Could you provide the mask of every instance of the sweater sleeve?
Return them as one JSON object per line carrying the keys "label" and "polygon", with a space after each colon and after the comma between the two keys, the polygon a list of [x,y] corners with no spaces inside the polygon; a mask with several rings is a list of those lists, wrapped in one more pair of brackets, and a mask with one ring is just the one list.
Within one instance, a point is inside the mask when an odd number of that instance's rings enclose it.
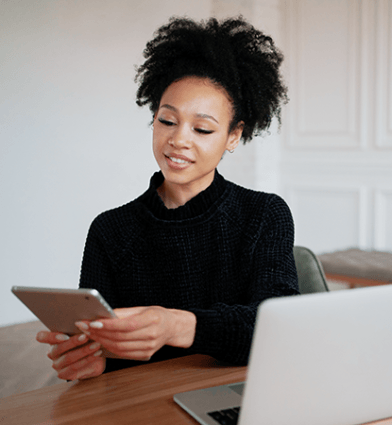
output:
{"label": "sweater sleeve", "polygon": [[100,234],[98,221],[96,218],[91,225],[86,240],[83,256],[80,279],[79,286],[81,288],[90,288],[98,290],[107,302],[112,306],[116,304],[115,284],[115,274],[112,268],[112,264],[110,260],[108,252],[104,245],[103,240]]}
{"label": "sweater sleeve", "polygon": [[197,319],[195,340],[191,348],[194,352],[211,355],[219,360],[239,365],[247,364],[251,345],[258,306],[263,300],[273,297],[299,294],[296,269],[293,256],[294,228],[292,217],[287,204],[279,197],[273,196],[260,225],[254,246],[253,259],[253,268],[250,274],[250,285],[245,289],[247,302],[243,304],[229,305],[221,303],[213,304],[209,310],[196,309],[192,310]]}

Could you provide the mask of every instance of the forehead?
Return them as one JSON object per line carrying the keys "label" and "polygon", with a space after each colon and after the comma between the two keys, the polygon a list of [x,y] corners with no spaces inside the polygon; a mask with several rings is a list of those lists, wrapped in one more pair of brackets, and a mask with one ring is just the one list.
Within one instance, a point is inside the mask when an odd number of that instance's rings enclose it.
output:
{"label": "forehead", "polygon": [[165,90],[162,96],[159,107],[167,106],[176,108],[180,112],[192,112],[200,114],[210,114],[214,113],[222,116],[226,116],[229,121],[232,116],[232,104],[231,99],[226,90],[222,87],[214,83],[209,78],[190,77],[186,77],[182,79],[174,82]]}

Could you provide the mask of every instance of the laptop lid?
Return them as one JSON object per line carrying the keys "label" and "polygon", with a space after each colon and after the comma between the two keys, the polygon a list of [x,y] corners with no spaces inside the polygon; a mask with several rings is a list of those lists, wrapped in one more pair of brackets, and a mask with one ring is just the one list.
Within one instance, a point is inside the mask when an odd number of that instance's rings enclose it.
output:
{"label": "laptop lid", "polygon": [[182,393],[174,396],[175,401],[202,424],[215,425],[219,423],[211,417],[211,412],[228,409],[241,405],[239,420],[239,425],[356,425],[392,416],[392,285],[383,287],[367,288],[270,299],[262,303],[259,308],[252,346],[246,384],[243,399],[241,385],[227,385]]}
{"label": "laptop lid", "polygon": [[356,425],[392,416],[392,285],[305,295],[267,300],[260,307],[251,352],[250,363],[240,417],[239,425],[284,425]]}

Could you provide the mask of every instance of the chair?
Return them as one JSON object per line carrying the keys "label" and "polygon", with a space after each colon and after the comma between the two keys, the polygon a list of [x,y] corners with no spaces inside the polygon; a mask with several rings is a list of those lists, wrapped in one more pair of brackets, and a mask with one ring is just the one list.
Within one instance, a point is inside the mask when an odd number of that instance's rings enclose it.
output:
{"label": "chair", "polygon": [[321,263],[313,252],[307,248],[295,245],[293,250],[298,277],[298,281],[300,293],[304,294],[329,291],[323,269]]}

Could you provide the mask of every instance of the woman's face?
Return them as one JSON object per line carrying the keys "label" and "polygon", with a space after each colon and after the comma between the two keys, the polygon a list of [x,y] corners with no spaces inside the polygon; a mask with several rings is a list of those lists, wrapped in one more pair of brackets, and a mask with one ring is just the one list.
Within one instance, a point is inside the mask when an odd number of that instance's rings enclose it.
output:
{"label": "woman's face", "polygon": [[227,93],[224,89],[212,84],[209,79],[205,79],[194,77],[187,77],[169,85],[163,95],[154,118],[153,149],[155,158],[165,178],[165,185],[179,185],[176,189],[182,188],[191,191],[195,195],[206,188],[212,183],[214,176],[214,171],[226,150],[234,150],[238,144],[242,133],[242,126],[229,133],[229,128],[233,114],[232,106]]}

